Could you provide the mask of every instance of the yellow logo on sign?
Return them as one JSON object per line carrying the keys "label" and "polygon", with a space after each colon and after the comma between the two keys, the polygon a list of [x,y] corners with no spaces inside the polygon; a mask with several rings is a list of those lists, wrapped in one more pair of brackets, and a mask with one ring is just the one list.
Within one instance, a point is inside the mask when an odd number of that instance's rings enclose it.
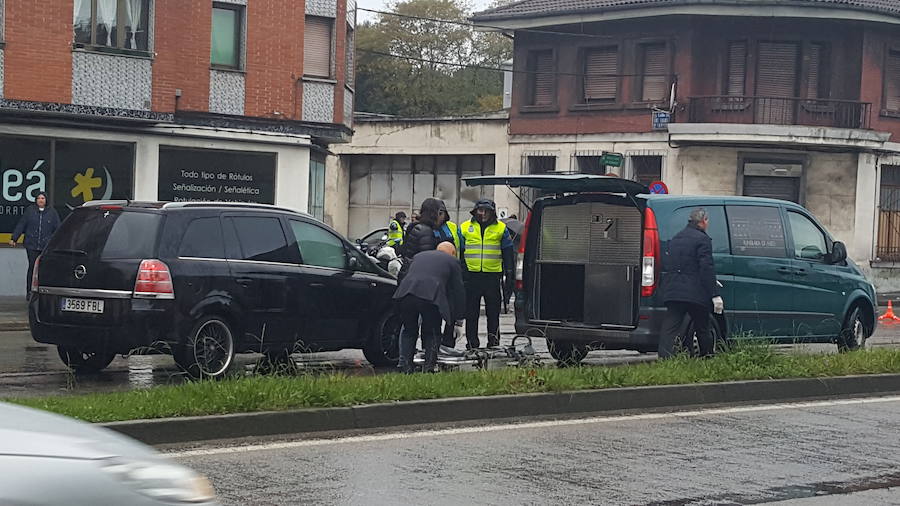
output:
{"label": "yellow logo on sign", "polygon": [[77,173],[73,178],[76,184],[71,191],[71,196],[76,197],[81,194],[85,203],[94,199],[92,190],[98,188],[102,185],[102,180],[98,177],[94,177],[94,168],[87,168],[84,173],[85,174]]}

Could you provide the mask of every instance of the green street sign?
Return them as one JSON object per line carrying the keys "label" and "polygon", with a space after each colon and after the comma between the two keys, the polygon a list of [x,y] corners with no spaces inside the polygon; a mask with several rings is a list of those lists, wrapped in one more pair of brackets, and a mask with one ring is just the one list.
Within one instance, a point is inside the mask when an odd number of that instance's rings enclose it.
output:
{"label": "green street sign", "polygon": [[606,166],[615,167],[622,167],[624,157],[621,153],[609,152],[604,152],[601,157],[601,161],[602,165]]}

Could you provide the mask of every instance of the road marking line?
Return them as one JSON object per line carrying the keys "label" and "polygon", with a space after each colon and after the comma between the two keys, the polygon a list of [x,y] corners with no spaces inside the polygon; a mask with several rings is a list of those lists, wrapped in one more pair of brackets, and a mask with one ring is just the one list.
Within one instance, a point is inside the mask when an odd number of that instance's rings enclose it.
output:
{"label": "road marking line", "polygon": [[311,439],[307,440],[192,450],[166,453],[169,457],[180,458],[287,449],[329,445],[373,442],[455,435],[568,426],[590,424],[669,419],[782,410],[900,402],[900,396],[862,398],[744,406],[658,413],[601,416],[584,418],[501,424],[467,427],[399,432],[332,438]]}

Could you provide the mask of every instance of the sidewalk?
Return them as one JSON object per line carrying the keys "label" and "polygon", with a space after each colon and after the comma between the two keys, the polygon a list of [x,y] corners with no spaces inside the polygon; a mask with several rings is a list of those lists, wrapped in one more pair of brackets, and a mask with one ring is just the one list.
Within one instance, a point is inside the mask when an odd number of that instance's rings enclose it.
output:
{"label": "sidewalk", "polygon": [[16,296],[0,296],[0,331],[13,331],[28,330],[29,326],[28,324],[27,303],[24,297]]}

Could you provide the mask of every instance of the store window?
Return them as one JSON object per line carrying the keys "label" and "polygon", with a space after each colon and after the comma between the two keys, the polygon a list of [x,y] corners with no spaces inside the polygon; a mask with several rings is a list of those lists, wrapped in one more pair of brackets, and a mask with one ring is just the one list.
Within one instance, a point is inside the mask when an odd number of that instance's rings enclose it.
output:
{"label": "store window", "polygon": [[82,47],[113,48],[149,52],[149,24],[150,0],[74,0],[73,30],[75,44]]}
{"label": "store window", "polygon": [[229,4],[214,4],[212,16],[211,43],[211,64],[216,67],[222,67],[234,69],[240,68],[241,63],[242,6]]}
{"label": "store window", "polygon": [[320,155],[313,155],[310,160],[308,200],[308,210],[309,214],[321,221],[324,221],[325,197],[325,183],[326,167],[324,158]]}

